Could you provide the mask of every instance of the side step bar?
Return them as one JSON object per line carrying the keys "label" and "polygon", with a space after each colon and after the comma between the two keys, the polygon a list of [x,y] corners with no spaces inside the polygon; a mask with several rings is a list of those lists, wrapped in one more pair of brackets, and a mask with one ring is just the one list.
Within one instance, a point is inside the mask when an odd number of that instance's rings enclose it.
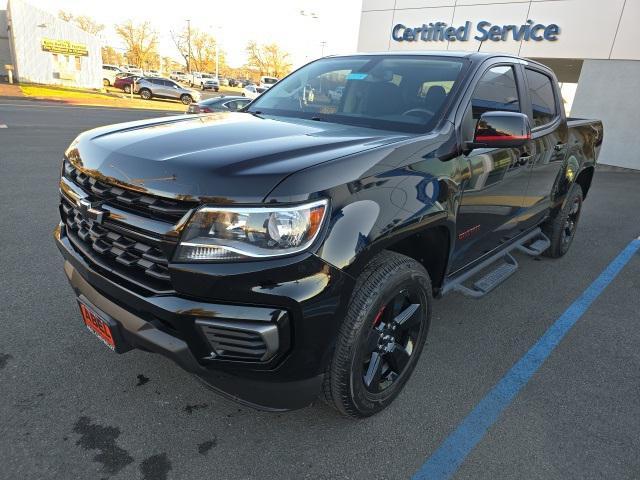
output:
{"label": "side step bar", "polygon": [[[456,291],[472,298],[481,298],[493,290],[511,276],[518,268],[518,261],[511,255],[511,251],[516,250],[531,256],[537,256],[543,253],[550,245],[550,241],[539,228],[537,228],[492,256],[483,261],[470,270],[446,282],[441,291],[442,296],[452,291]],[[490,271],[474,281],[472,287],[464,284],[495,263],[499,264]]]}

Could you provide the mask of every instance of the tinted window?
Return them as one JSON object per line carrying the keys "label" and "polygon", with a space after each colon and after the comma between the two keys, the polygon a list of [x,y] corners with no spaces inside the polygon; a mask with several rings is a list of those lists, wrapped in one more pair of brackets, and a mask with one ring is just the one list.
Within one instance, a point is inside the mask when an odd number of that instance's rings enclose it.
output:
{"label": "tinted window", "polygon": [[[267,114],[319,119],[339,123],[362,125],[377,128],[416,132],[428,132],[439,118],[450,91],[454,88],[465,62],[461,59],[432,56],[387,55],[381,56],[360,56],[325,58],[308,64],[274,85],[252,103],[252,110],[259,110]],[[337,89],[341,89],[340,101],[335,101]]]}
{"label": "tinted window", "polygon": [[481,114],[490,111],[504,111],[521,112],[517,87],[513,68],[509,66],[498,66],[492,68],[485,73],[476,87],[472,100],[472,106],[473,118],[476,120],[480,118]]}
{"label": "tinted window", "polygon": [[554,92],[551,79],[548,76],[536,71],[525,69],[530,98],[532,103],[532,111],[533,115],[532,122],[533,127],[544,125],[553,121],[557,114]]}
{"label": "tinted window", "polygon": [[224,104],[224,106],[228,109],[232,111],[236,111],[244,107],[250,101],[246,100],[234,100]]}

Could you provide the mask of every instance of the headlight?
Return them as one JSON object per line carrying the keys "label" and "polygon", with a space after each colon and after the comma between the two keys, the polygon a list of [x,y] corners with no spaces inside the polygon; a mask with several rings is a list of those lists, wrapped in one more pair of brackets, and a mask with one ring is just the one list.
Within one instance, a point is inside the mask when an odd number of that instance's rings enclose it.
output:
{"label": "headlight", "polygon": [[202,207],[193,216],[182,235],[182,239],[176,253],[176,261],[229,261],[256,258],[265,258],[293,254],[304,250],[310,246],[317,237],[327,209],[327,199],[297,206],[276,208],[267,206],[246,208],[222,207]]}

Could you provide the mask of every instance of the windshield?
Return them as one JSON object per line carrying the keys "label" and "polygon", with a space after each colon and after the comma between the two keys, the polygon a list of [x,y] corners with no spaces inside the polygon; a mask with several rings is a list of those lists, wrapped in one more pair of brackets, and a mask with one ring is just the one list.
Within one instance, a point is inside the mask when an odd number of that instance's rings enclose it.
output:
{"label": "windshield", "polygon": [[363,56],[325,58],[308,64],[277,83],[252,103],[248,112],[305,118],[340,123],[363,125],[376,128],[415,132],[425,132],[432,128],[442,110],[451,91],[455,89],[465,64],[463,59],[429,56]]}
{"label": "windshield", "polygon": [[278,79],[273,77],[263,77],[262,81],[266,84],[273,84],[277,83]]}

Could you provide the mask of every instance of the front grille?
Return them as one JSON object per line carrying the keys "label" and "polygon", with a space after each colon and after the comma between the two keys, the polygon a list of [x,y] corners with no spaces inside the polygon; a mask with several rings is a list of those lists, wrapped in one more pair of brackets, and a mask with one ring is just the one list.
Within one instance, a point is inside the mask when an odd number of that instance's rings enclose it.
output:
{"label": "front grille", "polygon": [[156,293],[171,291],[170,275],[167,267],[168,259],[160,247],[159,241],[132,231],[128,234],[121,232],[117,225],[107,222],[101,224],[83,216],[79,209],[63,196],[61,204],[61,216],[66,228],[67,236],[79,252],[88,260],[109,274],[123,278],[133,284]]}
{"label": "front grille", "polygon": [[212,350],[212,358],[258,362],[267,361],[277,353],[279,348],[279,336],[277,324],[265,322],[202,320],[198,319],[196,323],[209,343]]}
{"label": "front grille", "polygon": [[64,176],[97,200],[106,201],[110,204],[146,217],[177,223],[188,211],[196,206],[196,202],[180,201],[156,197],[106,183],[81,171],[72,165],[69,161],[64,161]]}

